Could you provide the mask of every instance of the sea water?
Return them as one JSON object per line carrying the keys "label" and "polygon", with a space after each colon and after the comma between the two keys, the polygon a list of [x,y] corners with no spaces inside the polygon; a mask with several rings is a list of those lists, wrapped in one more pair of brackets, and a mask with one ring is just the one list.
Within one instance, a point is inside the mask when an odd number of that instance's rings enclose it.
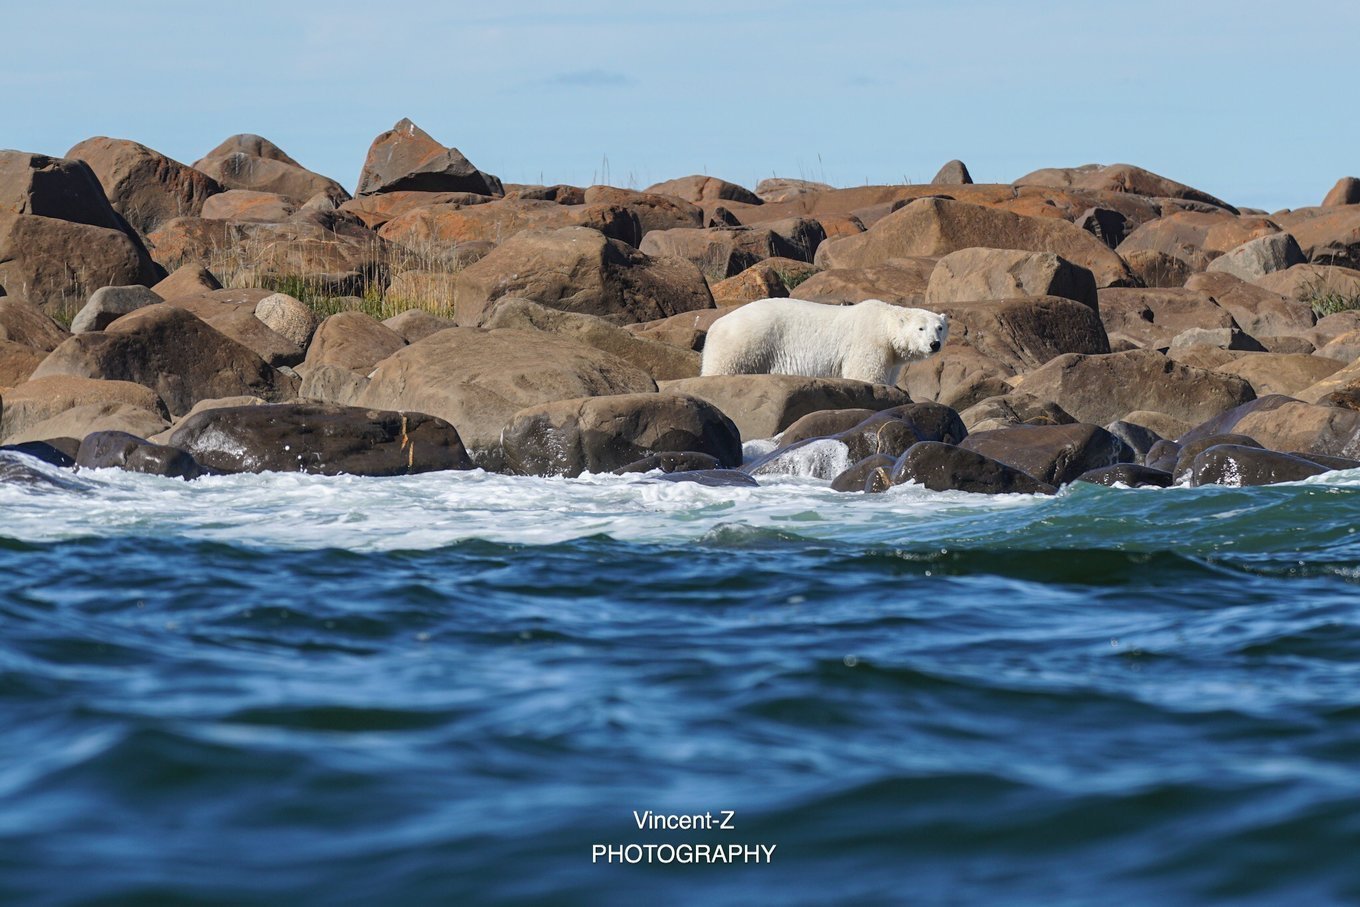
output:
{"label": "sea water", "polygon": [[[755,904],[1342,903],[1360,896],[1360,471],[1265,488],[1121,489],[1078,484],[1053,497],[967,495],[899,486],[882,495],[838,494],[817,479],[762,477],[762,488],[714,488],[634,476],[537,479],[466,472],[379,479],[276,474],[181,481],[112,471],[64,473],[66,486],[0,485],[0,904]],[[639,828],[644,815],[718,817],[726,827]],[[772,847],[769,859],[712,860],[734,847]]]}

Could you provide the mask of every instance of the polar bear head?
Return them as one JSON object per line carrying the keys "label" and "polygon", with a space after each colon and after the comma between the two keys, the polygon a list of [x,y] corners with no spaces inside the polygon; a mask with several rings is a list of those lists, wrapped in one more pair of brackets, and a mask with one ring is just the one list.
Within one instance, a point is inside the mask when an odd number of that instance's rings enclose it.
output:
{"label": "polar bear head", "polygon": [[899,358],[904,361],[914,361],[924,359],[938,352],[943,347],[948,335],[948,316],[922,309],[893,306],[878,300],[868,300],[861,304],[874,303],[882,307],[881,314],[888,323],[888,335],[890,344]]}

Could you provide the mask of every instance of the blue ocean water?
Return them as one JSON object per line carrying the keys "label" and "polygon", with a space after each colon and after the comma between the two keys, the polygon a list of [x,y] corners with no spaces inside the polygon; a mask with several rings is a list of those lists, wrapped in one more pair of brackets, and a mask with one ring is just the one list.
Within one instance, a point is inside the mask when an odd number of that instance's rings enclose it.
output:
{"label": "blue ocean water", "polygon": [[[991,498],[900,488],[881,496],[837,495],[815,481],[790,479],[758,489],[705,488],[609,477],[566,481],[449,473],[389,480],[250,475],[185,482],[104,472],[80,474],[72,488],[0,487],[0,904],[81,904],[793,904],[1342,903],[1360,901],[1360,474],[1343,473],[1276,488],[1132,490],[1080,485],[1054,498]],[[593,859],[594,845],[775,845],[769,863],[610,863]],[[731,815],[729,830],[639,830],[633,811]]]}

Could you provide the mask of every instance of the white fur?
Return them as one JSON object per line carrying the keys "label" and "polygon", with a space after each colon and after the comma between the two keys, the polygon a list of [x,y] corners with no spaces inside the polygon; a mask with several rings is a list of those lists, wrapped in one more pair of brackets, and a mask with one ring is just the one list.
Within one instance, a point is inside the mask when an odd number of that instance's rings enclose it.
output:
{"label": "white fur", "polygon": [[895,306],[873,298],[848,307],[790,299],[764,299],[749,303],[715,321],[706,337],[702,359],[701,375],[772,374],[846,378],[893,386],[903,365],[933,355],[929,345],[936,340],[942,347],[948,332],[947,316],[920,309]]}

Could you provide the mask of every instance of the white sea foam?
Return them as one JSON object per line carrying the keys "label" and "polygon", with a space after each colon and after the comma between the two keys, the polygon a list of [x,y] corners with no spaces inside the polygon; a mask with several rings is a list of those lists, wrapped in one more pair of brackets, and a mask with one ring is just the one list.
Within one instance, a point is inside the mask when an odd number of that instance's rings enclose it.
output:
{"label": "white sea foam", "polygon": [[[641,542],[674,542],[700,538],[721,526],[774,529],[814,538],[844,538],[869,530],[898,527],[907,535],[913,522],[957,513],[963,515],[1041,505],[1046,498],[937,493],[906,485],[878,495],[833,493],[824,481],[793,477],[761,477],[762,487],[708,487],[693,483],[660,482],[650,475],[588,475],[576,479],[511,477],[476,471],[387,478],[327,477],[288,473],[210,477],[189,482],[111,470],[79,472],[80,490],[52,490],[0,482],[0,535],[27,541],[48,541],[93,535],[178,536],[251,545],[302,549],[332,547],[360,550],[426,549],[475,538],[508,543],[547,544],[594,535]],[[71,473],[35,463],[35,468],[69,479]]]}

